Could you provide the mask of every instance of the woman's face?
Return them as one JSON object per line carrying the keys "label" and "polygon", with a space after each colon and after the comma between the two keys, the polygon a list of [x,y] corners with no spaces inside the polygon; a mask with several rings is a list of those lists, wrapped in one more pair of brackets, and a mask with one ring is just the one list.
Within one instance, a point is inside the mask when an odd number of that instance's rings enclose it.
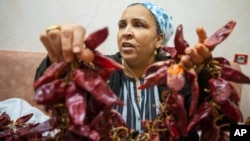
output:
{"label": "woman's face", "polygon": [[163,40],[163,36],[161,35],[157,35],[157,25],[155,20],[152,14],[148,9],[141,5],[137,4],[138,5],[133,5],[126,8],[123,13],[118,23],[119,30],[118,32],[117,39],[119,50],[123,58],[126,62],[130,62],[133,63],[137,62],[139,63],[154,58],[154,51],[161,46],[162,40]]}

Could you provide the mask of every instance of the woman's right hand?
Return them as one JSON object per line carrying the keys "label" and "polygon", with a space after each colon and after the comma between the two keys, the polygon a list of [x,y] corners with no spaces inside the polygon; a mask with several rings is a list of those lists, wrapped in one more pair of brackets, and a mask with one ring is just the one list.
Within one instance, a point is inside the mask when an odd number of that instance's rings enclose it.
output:
{"label": "woman's right hand", "polygon": [[70,62],[76,57],[81,60],[87,61],[91,61],[94,59],[94,55],[92,51],[89,49],[84,47],[85,28],[81,25],[77,24],[62,24],[60,25],[52,26],[44,30],[40,36],[40,39],[43,44],[48,52],[48,56],[51,62],[55,62],[62,61]]}

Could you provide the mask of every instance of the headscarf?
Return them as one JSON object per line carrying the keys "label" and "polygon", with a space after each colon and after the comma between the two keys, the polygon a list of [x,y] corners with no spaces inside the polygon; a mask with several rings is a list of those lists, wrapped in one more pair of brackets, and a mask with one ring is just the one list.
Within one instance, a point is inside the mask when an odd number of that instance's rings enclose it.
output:
{"label": "headscarf", "polygon": [[132,5],[136,4],[140,4],[147,8],[147,9],[151,11],[151,12],[154,16],[156,20],[156,21],[160,27],[160,29],[164,36],[163,45],[166,45],[174,31],[173,23],[173,19],[171,15],[165,11],[162,7],[155,5],[149,2],[139,2],[131,4]]}

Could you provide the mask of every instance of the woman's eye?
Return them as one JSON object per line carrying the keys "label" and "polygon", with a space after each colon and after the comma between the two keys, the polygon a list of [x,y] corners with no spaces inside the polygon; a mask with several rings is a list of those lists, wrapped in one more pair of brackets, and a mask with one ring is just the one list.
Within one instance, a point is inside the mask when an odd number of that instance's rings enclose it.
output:
{"label": "woman's eye", "polygon": [[142,27],[144,26],[140,23],[136,23],[135,26],[136,27]]}
{"label": "woman's eye", "polygon": [[121,23],[118,25],[119,29],[125,28],[126,26],[126,24],[125,23]]}

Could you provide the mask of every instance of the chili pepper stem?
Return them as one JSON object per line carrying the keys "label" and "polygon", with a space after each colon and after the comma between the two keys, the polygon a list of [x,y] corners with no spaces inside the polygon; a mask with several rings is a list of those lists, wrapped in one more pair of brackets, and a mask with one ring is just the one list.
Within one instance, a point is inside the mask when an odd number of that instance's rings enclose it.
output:
{"label": "chili pepper stem", "polygon": [[69,120],[68,116],[69,117],[67,112],[65,104],[61,103],[56,103],[58,104],[54,104],[53,107],[56,108],[58,113],[57,114],[61,116],[57,116],[57,120],[59,127],[56,128],[60,130],[60,131],[57,135],[56,141],[57,139],[59,141],[64,140],[64,136],[66,132],[67,128],[69,124]]}
{"label": "chili pepper stem", "polygon": [[149,133],[145,133],[139,140],[139,141],[142,140],[147,141],[151,138],[150,137]]}
{"label": "chili pepper stem", "polygon": [[112,139],[114,139],[118,137],[120,136],[118,134],[122,132],[125,132],[126,133],[126,137],[128,137],[129,136],[128,131],[129,130],[125,127],[119,126],[121,127],[112,128],[111,131],[112,129],[111,134],[110,138]]}
{"label": "chili pepper stem", "polygon": [[221,127],[219,128],[228,127],[231,125],[229,124],[223,124],[219,125]]}
{"label": "chili pepper stem", "polygon": [[73,78],[73,73],[75,69],[79,68],[80,65],[77,59],[76,58],[75,56],[75,60],[74,58],[72,62],[70,62],[70,69],[66,80],[68,81],[66,83],[70,82]]}
{"label": "chili pepper stem", "polygon": [[[160,132],[167,131],[167,129],[161,129],[157,128],[158,123],[162,123],[162,120],[155,120],[153,123],[152,127],[151,132]],[[150,133],[150,132],[149,131],[149,133]]]}

